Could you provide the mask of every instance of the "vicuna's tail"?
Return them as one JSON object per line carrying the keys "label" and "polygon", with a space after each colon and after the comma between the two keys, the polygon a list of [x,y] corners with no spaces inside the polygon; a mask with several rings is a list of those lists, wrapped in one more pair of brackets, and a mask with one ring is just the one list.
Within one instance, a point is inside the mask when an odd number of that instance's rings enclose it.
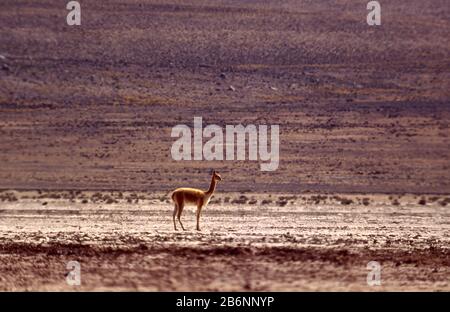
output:
{"label": "vicuna's tail", "polygon": [[171,192],[169,192],[165,195],[168,196],[170,195],[170,197],[174,202],[174,198],[175,192],[169,191]]}

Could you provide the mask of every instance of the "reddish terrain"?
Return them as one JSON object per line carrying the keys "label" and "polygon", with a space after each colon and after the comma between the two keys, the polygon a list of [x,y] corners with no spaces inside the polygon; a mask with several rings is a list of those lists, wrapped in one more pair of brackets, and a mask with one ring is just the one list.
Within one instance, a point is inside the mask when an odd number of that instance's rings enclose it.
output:
{"label": "reddish terrain", "polygon": [[[67,26],[65,1],[1,0],[0,11],[0,190],[0,290],[450,290],[449,278],[450,118],[450,8],[447,0],[399,0],[382,3],[382,26],[370,28],[366,22],[366,3],[352,0],[219,1],[143,0],[82,1],[82,26]],[[171,128],[178,124],[192,125],[194,116],[201,116],[206,124],[280,124],[280,166],[275,172],[262,172],[255,161],[174,161],[171,157]],[[194,231],[194,214],[184,213],[188,232],[174,232],[171,227],[172,204],[167,200],[169,191],[182,186],[207,188],[211,167],[219,171],[224,179],[214,200],[204,212],[202,233]],[[74,259],[81,262],[82,284],[79,288],[65,284],[66,262]],[[366,285],[367,263],[373,260],[382,264],[382,287],[370,287]]]}

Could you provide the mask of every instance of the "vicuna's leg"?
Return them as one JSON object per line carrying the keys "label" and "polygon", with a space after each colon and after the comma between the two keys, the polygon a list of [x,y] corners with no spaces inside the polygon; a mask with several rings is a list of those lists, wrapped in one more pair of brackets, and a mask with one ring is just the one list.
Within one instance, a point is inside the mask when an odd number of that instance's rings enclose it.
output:
{"label": "vicuna's leg", "polygon": [[197,206],[196,219],[196,230],[199,231],[200,231],[199,223],[200,217],[202,206],[201,204]]}
{"label": "vicuna's leg", "polygon": [[182,210],[183,212],[184,205],[185,204],[181,203],[177,206],[179,207],[177,215],[178,220],[183,230],[185,230],[185,229],[182,223],[180,217],[181,219]]}
{"label": "vicuna's leg", "polygon": [[177,230],[176,225],[175,217],[177,214],[178,209],[178,205],[175,203],[173,214],[173,218],[174,228],[175,232]]}

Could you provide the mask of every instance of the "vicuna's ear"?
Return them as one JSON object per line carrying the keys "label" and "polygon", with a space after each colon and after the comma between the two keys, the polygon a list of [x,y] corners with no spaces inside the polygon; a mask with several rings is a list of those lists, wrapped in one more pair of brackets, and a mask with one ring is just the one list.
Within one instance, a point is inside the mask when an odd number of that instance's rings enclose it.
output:
{"label": "vicuna's ear", "polygon": [[210,174],[215,174],[215,170],[213,169],[211,169],[210,172]]}

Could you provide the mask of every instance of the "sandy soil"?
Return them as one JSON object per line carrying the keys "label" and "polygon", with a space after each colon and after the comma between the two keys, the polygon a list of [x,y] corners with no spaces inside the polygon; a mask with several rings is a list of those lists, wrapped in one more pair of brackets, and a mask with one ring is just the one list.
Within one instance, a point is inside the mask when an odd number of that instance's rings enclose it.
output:
{"label": "sandy soil", "polygon": [[[187,231],[173,231],[171,219],[171,206],[164,194],[130,193],[114,193],[26,192],[3,192],[0,219],[0,289],[5,290],[288,290],[361,290],[365,291],[394,290],[450,290],[450,215],[444,203],[450,202],[450,198],[406,196],[395,197],[384,195],[361,196],[351,195],[329,196],[262,195],[252,194],[218,194],[202,216],[202,232],[195,231],[195,219],[193,211],[185,211],[183,218]],[[68,286],[65,280],[66,263],[73,260],[81,262],[82,286]],[[382,286],[368,286],[365,279],[369,271],[366,267],[369,261],[378,261],[381,265]]]}
{"label": "sandy soil", "polygon": [[[358,290],[450,290],[449,248],[450,132],[450,7],[447,0],[399,0],[382,2],[382,27],[369,27],[366,22],[366,1],[258,0],[252,1],[136,0],[82,1],[82,26],[67,27],[65,1],[0,0],[0,225],[0,289],[7,290]],[[171,128],[178,124],[192,125],[194,116],[202,116],[205,124],[280,124],[280,166],[276,172],[261,172],[256,161],[174,161],[171,157]],[[207,187],[211,167],[219,171],[224,179],[216,199],[204,213],[202,233],[194,231],[194,214],[186,212],[185,221],[190,231],[174,232],[171,227],[171,207],[166,193],[180,186]],[[79,260],[82,266],[82,287],[76,288],[65,285],[66,261]],[[373,260],[382,263],[382,286],[375,288],[366,286],[367,263]]]}

